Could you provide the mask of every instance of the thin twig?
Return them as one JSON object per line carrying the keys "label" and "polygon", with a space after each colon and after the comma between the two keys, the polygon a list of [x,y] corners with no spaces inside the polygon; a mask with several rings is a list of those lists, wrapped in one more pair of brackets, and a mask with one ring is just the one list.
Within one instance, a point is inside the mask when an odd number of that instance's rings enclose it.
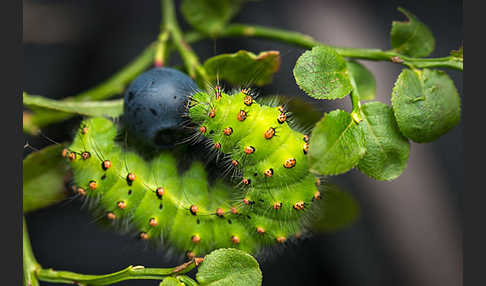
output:
{"label": "thin twig", "polygon": [[[402,64],[409,67],[419,68],[442,67],[463,71],[463,59],[452,56],[437,58],[418,58],[408,57],[393,51],[385,51],[378,49],[360,49],[354,48],[332,47],[341,55],[344,57],[377,61],[387,61]],[[326,45],[317,41],[310,36],[301,33],[266,27],[256,25],[234,24],[230,24],[217,36],[222,37],[252,37],[269,39],[287,43],[309,49],[317,45]]]}
{"label": "thin twig", "polygon": [[33,253],[28,232],[25,217],[23,217],[23,250],[22,248],[23,254],[23,286],[38,286],[39,284],[36,274],[41,268],[40,264],[37,261]]}
{"label": "thin twig", "polygon": [[197,258],[183,264],[183,265],[171,268],[146,268],[143,266],[129,266],[124,269],[114,273],[102,275],[92,275],[82,274],[66,271],[59,271],[51,269],[40,269],[38,272],[38,279],[41,281],[56,283],[63,283],[97,285],[97,286],[104,285],[109,285],[123,281],[137,279],[143,279],[162,280],[167,277],[172,276],[185,274],[193,269],[201,262],[201,258]]}
{"label": "thin twig", "polygon": [[175,9],[174,4],[172,0],[161,0],[162,5],[163,27],[168,30],[173,40],[175,46],[182,58],[188,72],[189,76],[197,80],[201,83],[204,83],[209,81],[205,70],[202,66],[197,56],[187,42],[186,42],[177,22]]}
{"label": "thin twig", "polygon": [[[333,47],[343,57],[367,60],[393,62],[413,68],[448,68],[463,71],[463,59],[458,57],[450,56],[438,58],[418,58],[408,57],[392,51],[385,51],[378,49],[361,49],[337,47]],[[105,99],[120,93],[129,82],[153,63],[157,42],[150,46],[132,62],[106,81],[95,87],[72,97],[63,99],[76,101]],[[172,0],[162,0],[163,12],[163,24],[170,29],[174,44],[184,61],[189,74],[193,77],[200,77],[200,82],[208,82],[206,74],[197,57],[188,44],[195,43],[208,37],[196,31],[191,31],[182,35],[179,27],[176,22],[174,6]],[[254,25],[236,24],[230,24],[217,37],[252,37],[268,39],[282,42],[305,48],[311,48],[317,45],[324,45],[311,37],[301,33]],[[74,115],[68,113],[47,111],[38,111],[33,114],[26,114],[24,128],[24,132],[35,134],[41,127],[67,119]],[[164,59],[169,56],[172,47],[168,46],[164,53]]]}

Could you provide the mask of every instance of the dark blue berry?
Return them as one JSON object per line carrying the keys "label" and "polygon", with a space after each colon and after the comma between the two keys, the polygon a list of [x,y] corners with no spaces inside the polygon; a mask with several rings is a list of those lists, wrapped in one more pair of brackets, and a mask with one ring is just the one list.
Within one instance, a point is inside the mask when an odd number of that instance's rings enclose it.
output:
{"label": "dark blue berry", "polygon": [[123,122],[130,133],[140,140],[150,145],[160,148],[167,148],[171,147],[186,136],[182,127],[184,119],[185,106],[189,97],[197,90],[197,86],[193,80],[183,73],[177,70],[169,68],[153,68],[141,74],[133,81],[125,92],[124,99],[124,109]]}

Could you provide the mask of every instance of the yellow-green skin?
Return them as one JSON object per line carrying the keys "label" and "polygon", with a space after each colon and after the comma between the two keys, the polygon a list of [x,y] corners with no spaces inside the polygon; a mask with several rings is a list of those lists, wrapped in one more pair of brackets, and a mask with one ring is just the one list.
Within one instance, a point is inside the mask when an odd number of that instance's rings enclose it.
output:
{"label": "yellow-green skin", "polygon": [[[199,125],[197,130],[212,141],[212,148],[231,157],[230,162],[236,162],[242,176],[236,179],[242,181],[243,191],[239,196],[241,212],[255,214],[252,223],[256,221],[267,233],[265,243],[270,244],[280,237],[289,237],[299,232],[301,228],[302,219],[312,203],[320,195],[316,183],[316,177],[308,171],[306,156],[307,144],[308,139],[305,135],[290,128],[286,120],[280,120],[285,113],[282,107],[272,107],[258,104],[246,90],[232,95],[225,94],[216,89],[212,94],[202,92],[194,94],[189,109],[189,116],[191,120]],[[295,167],[284,166],[289,159],[295,159]],[[245,153],[245,148],[250,146],[254,148],[254,152],[250,154]],[[275,131],[275,135],[270,137],[267,132],[272,127]],[[272,176],[266,176],[265,171],[273,170]],[[232,134],[225,133],[225,128],[231,128]],[[246,118],[239,116],[243,110]],[[285,225],[285,227],[276,227],[280,225]]]}
{"label": "yellow-green skin", "polygon": [[[208,94],[198,93],[192,98],[200,102],[189,110],[192,119],[207,127],[208,138],[220,143],[222,151],[239,161],[238,167],[242,170],[243,177],[251,178],[251,183],[242,189],[229,186],[220,180],[210,186],[202,162],[195,162],[182,176],[178,172],[175,158],[167,151],[156,155],[149,160],[144,160],[140,155],[120,146],[115,140],[117,128],[110,120],[102,118],[91,118],[83,122],[72,144],[64,155],[72,167],[77,192],[89,199],[97,213],[103,214],[104,220],[123,229],[135,230],[141,239],[148,239],[174,248],[190,257],[204,255],[217,248],[238,248],[256,255],[265,247],[285,242],[297,236],[304,230],[304,216],[318,192],[315,177],[308,172],[304,152],[304,135],[290,129],[286,123],[279,124],[276,118],[280,113],[279,109],[258,105],[255,101],[250,107],[243,104],[244,93],[231,96],[224,94],[220,100],[213,100]],[[275,127],[276,133],[271,139],[265,139],[263,133],[269,127]],[[240,109],[246,110],[248,117],[243,121],[239,121],[236,116]],[[283,164],[288,158],[296,158],[296,165],[286,169]],[[248,155],[241,150],[248,145],[255,147],[255,153]],[[230,136],[224,135],[223,129],[230,125],[234,130]],[[263,171],[273,167],[273,177],[264,177]],[[212,108],[216,108],[216,116],[209,119],[208,114]],[[157,195],[156,188],[164,188],[164,195]],[[110,161],[110,168],[103,168],[103,161]],[[126,179],[129,173],[136,175],[133,181]],[[303,202],[303,208],[294,208],[296,202]],[[275,203],[281,204],[279,208],[274,208]],[[215,130],[210,136],[210,130]]]}

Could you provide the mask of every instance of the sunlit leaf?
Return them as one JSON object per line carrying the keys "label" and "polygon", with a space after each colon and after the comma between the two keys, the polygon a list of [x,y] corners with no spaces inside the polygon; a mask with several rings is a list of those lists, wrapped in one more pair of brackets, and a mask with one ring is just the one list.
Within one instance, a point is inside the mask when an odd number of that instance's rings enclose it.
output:
{"label": "sunlit leaf", "polygon": [[359,170],[373,178],[379,180],[390,180],[394,179],[400,175],[407,165],[410,149],[410,142],[400,132],[394,116],[393,111],[388,105],[380,102],[370,102],[361,106],[361,118],[363,119],[360,124],[365,136],[366,152],[365,156],[360,160],[358,166]]}
{"label": "sunlit leaf", "polygon": [[335,175],[344,173],[356,166],[359,161],[365,154],[365,139],[362,129],[354,121],[350,114],[341,110],[334,110],[323,117],[317,124],[313,130],[309,144],[310,146],[308,154],[309,165],[310,171],[316,173],[324,175]]}
{"label": "sunlit leaf", "polygon": [[436,139],[449,131],[457,125],[460,119],[460,99],[454,83],[444,71],[426,69],[422,70],[416,70],[404,69],[398,78],[393,89],[392,98],[392,104],[395,116],[399,127],[402,134],[414,141],[419,143],[430,142]]}
{"label": "sunlit leaf", "polygon": [[342,98],[350,93],[352,88],[347,69],[347,64],[343,57],[338,54],[333,48],[325,46],[317,46],[303,53],[298,59],[293,71],[295,79],[300,88],[306,92],[310,96],[317,99],[335,99]]}
{"label": "sunlit leaf", "polygon": [[393,21],[391,32],[391,45],[396,52],[413,57],[425,57],[431,54],[435,47],[435,40],[432,33],[427,26],[417,19],[417,17],[405,9],[400,7],[398,10],[408,17],[408,21],[403,22],[399,21]]}
{"label": "sunlit leaf", "polygon": [[256,260],[249,254],[241,250],[234,249],[228,248],[230,249],[218,249],[212,252],[205,257],[196,274],[196,278],[201,285],[222,286],[230,285],[237,286],[257,286],[262,284],[262,273]]}
{"label": "sunlit leaf", "polygon": [[232,54],[221,54],[207,60],[204,64],[204,66],[208,74],[213,80],[218,79],[225,80],[234,85],[248,86],[253,85],[261,86],[270,83],[272,80],[273,74],[279,70],[280,64],[280,53],[277,51],[265,51],[256,55],[247,51],[241,50]]}

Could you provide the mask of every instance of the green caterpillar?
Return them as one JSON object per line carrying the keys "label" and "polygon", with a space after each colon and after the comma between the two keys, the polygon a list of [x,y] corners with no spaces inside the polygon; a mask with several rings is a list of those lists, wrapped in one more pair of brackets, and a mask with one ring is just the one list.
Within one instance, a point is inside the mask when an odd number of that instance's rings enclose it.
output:
{"label": "green caterpillar", "polygon": [[212,94],[201,92],[193,95],[189,108],[189,116],[195,124],[199,124],[199,132],[212,141],[214,149],[228,155],[231,163],[239,171],[235,178],[239,179],[244,190],[243,207],[246,211],[258,214],[269,218],[283,220],[291,224],[294,220],[299,221],[305,209],[311,205],[312,201],[319,197],[320,193],[316,185],[316,177],[308,171],[306,156],[309,146],[309,137],[290,128],[287,122],[287,115],[283,106],[273,107],[258,104],[246,88],[232,95],[224,94],[218,86]]}
{"label": "green caterpillar", "polygon": [[104,118],[91,118],[83,122],[72,143],[63,153],[70,163],[74,176],[74,189],[79,195],[87,198],[95,210],[102,213],[104,220],[121,229],[136,230],[138,237],[143,240],[150,240],[173,247],[190,258],[206,254],[214,249],[228,247],[241,249],[257,255],[270,246],[283,243],[298,237],[305,231],[306,219],[313,201],[320,198],[316,177],[308,172],[305,157],[308,146],[308,137],[289,128],[284,110],[260,105],[247,94],[246,89],[230,97],[216,88],[216,95],[202,92],[193,95],[188,113],[194,123],[200,124],[199,131],[215,142],[214,146],[232,158],[230,162],[239,172],[233,178],[241,178],[243,188],[233,187],[221,180],[210,185],[202,162],[195,162],[180,176],[175,157],[168,151],[160,152],[146,159],[135,151],[122,146],[117,140],[118,128],[112,121]]}

